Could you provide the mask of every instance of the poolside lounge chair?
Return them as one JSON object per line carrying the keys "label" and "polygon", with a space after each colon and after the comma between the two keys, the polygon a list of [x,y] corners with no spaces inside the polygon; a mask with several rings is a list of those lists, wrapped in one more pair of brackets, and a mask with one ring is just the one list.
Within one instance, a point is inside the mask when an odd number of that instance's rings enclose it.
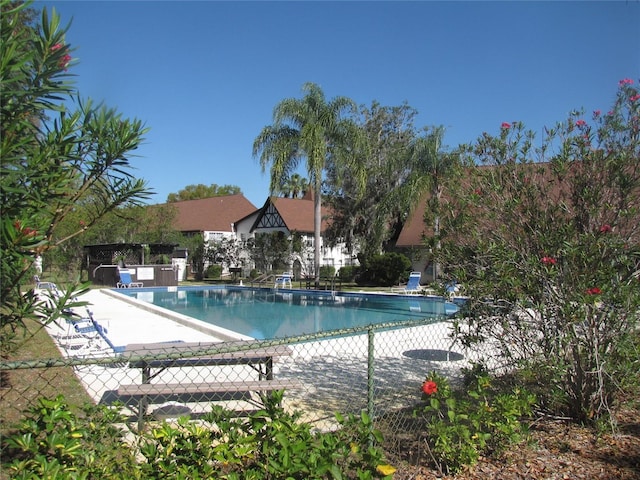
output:
{"label": "poolside lounge chair", "polygon": [[91,319],[74,313],[73,316],[55,321],[51,323],[47,326],[50,334],[63,349],[67,350],[74,350],[88,346],[98,339],[100,333],[94,324]]}
{"label": "poolside lounge chair", "polygon": [[407,284],[403,287],[396,287],[391,289],[392,293],[407,294],[418,294],[422,293],[422,288],[420,284],[421,272],[414,271],[410,273],[409,279]]}
{"label": "poolside lounge chair", "polygon": [[451,302],[455,299],[467,299],[463,292],[464,290],[463,286],[455,281],[453,281],[445,285],[446,294]]}
{"label": "poolside lounge chair", "polygon": [[129,271],[122,269],[118,269],[118,273],[119,275],[120,281],[117,282],[117,288],[138,288],[144,286],[143,282],[134,282]]}
{"label": "poolside lounge chair", "polygon": [[94,338],[101,334],[103,328],[94,320],[92,311],[87,307],[85,307],[86,313],[82,314],[75,312],[71,312],[71,315],[64,319],[67,326],[68,333],[72,335],[83,335],[88,338]]}
{"label": "poolside lounge chair", "polygon": [[292,288],[292,274],[290,273],[284,273],[276,276],[275,281],[274,288],[279,288],[277,287],[286,288]]}
{"label": "poolside lounge chair", "polygon": [[44,295],[44,299],[45,301],[49,300],[53,298],[58,298],[62,296],[62,293],[54,282],[44,282],[40,280],[39,276],[34,275],[33,279],[34,279],[35,286],[34,291],[39,297]]}
{"label": "poolside lounge chair", "polygon": [[71,316],[64,318],[64,323],[57,322],[53,322],[47,326],[50,334],[58,344],[68,355],[79,356],[92,356],[96,355],[103,356],[107,353],[116,351],[116,347],[111,344],[106,336],[107,330],[94,319],[92,311],[86,306],[86,313],[82,314],[74,312]]}
{"label": "poolside lounge chair", "polygon": [[[49,308],[54,309],[64,296],[64,294],[54,282],[45,281],[41,281],[39,277],[36,275],[33,277],[35,284],[33,291],[38,301],[44,304]],[[62,313],[70,313],[70,308],[65,308]]]}

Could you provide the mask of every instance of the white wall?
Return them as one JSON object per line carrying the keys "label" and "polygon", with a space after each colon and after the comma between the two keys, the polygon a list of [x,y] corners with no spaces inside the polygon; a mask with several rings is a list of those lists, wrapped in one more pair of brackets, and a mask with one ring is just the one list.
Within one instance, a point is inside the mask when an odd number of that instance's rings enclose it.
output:
{"label": "white wall", "polygon": [[[344,253],[346,249],[345,244],[339,244],[334,247],[321,248],[320,263],[321,266],[333,266],[337,273],[342,266],[358,264],[356,260],[352,260],[348,254]],[[292,269],[294,260],[299,260],[302,264],[304,273],[313,271],[313,245],[314,239],[313,234],[302,234],[302,240],[305,247],[306,251],[301,254],[293,254],[291,258],[289,268]],[[237,240],[246,240],[255,236],[251,233],[251,229],[257,217],[258,213],[258,212],[234,224]],[[271,233],[277,231],[281,231],[290,236],[290,232],[286,228],[280,227],[278,228],[261,228],[259,233]],[[321,246],[324,240],[321,237]]]}

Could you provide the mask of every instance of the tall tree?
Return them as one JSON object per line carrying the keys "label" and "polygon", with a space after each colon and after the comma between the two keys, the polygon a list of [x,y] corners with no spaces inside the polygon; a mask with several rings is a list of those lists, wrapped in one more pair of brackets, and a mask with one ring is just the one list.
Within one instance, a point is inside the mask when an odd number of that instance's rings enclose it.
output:
{"label": "tall tree", "polygon": [[[425,219],[433,224],[433,243],[432,248],[440,249],[440,212],[442,196],[447,180],[451,177],[457,162],[457,154],[441,152],[444,133],[444,127],[435,127],[433,128],[425,128],[422,135],[416,138],[412,143],[409,150],[409,155],[412,172],[401,190],[401,198],[418,200],[425,192],[429,194]],[[434,280],[439,277],[439,267],[436,261],[434,265]]]}
{"label": "tall tree", "polygon": [[381,252],[385,243],[395,235],[414,199],[402,197],[396,193],[405,183],[413,171],[407,160],[409,148],[416,135],[413,120],[418,112],[406,103],[399,106],[382,106],[374,100],[370,107],[361,106],[358,123],[365,146],[357,151],[358,162],[340,162],[329,166],[325,189],[334,214],[328,234],[330,240],[343,239],[351,250],[357,244],[360,255],[361,264],[366,264],[368,259]]}
{"label": "tall tree", "polygon": [[290,180],[292,189],[291,194],[292,198],[296,198],[304,196],[306,192],[309,187],[309,183],[307,179],[298,174],[293,174]]}
{"label": "tall tree", "polygon": [[214,184],[207,186],[203,184],[193,184],[187,186],[176,193],[170,193],[167,198],[167,203],[170,203],[187,200],[192,200],[220,196],[232,195],[241,193],[240,187],[233,185],[225,185],[221,186]]}
{"label": "tall tree", "polygon": [[356,134],[356,127],[351,119],[341,117],[345,111],[354,111],[356,107],[351,99],[340,96],[327,102],[323,91],[317,84],[305,83],[302,90],[307,94],[301,99],[290,98],[282,100],[273,110],[273,125],[264,127],[253,143],[253,155],[259,159],[263,172],[271,165],[271,177],[270,188],[273,193],[296,169],[302,160],[306,160],[306,167],[314,197],[314,263],[315,283],[318,288],[320,281],[320,248],[322,212],[321,191],[323,177],[329,157],[353,141]]}

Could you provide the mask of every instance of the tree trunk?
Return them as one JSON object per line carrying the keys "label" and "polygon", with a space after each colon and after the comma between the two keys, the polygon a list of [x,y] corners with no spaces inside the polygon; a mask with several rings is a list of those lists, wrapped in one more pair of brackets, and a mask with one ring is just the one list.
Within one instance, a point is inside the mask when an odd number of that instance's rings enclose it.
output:
{"label": "tree trunk", "polygon": [[[436,200],[436,209],[434,221],[434,234],[437,239],[435,247],[436,251],[436,259],[441,247],[441,242],[439,237],[440,233],[440,205],[442,190],[438,184],[436,183],[433,194]],[[434,281],[436,283],[440,275],[440,266],[438,261],[434,261],[433,269]]]}
{"label": "tree trunk", "polygon": [[315,190],[314,201],[314,262],[315,288],[319,290],[320,282],[320,247],[322,214],[321,207],[321,194],[319,182],[317,182]]}

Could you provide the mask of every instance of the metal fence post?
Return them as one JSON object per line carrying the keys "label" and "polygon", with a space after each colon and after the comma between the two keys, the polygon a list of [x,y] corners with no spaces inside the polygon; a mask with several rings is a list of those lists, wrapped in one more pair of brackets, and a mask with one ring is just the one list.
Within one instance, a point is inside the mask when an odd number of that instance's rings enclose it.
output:
{"label": "metal fence post", "polygon": [[[374,328],[368,328],[368,349],[367,372],[367,413],[371,422],[369,429],[373,430],[374,400],[374,364],[375,360],[374,351]],[[370,447],[373,442],[372,430],[369,436]]]}

